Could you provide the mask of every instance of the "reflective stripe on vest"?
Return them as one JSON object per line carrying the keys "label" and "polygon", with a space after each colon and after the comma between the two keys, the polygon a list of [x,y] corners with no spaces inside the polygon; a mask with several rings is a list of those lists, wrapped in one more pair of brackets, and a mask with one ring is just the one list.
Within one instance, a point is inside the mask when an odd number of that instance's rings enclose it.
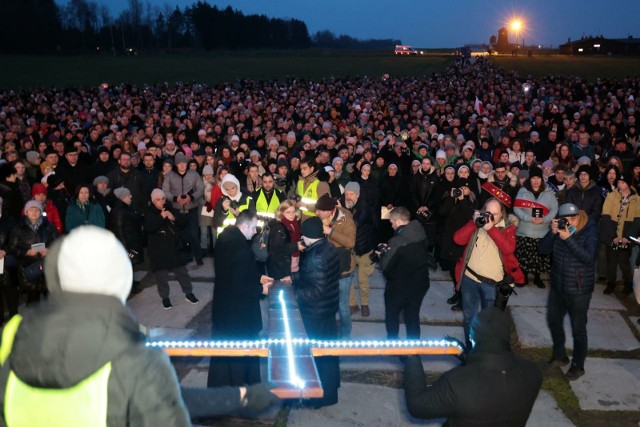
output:
{"label": "reflective stripe on vest", "polygon": [[[229,209],[229,211],[224,221],[223,222],[222,226],[217,228],[217,235],[219,235],[226,227],[226,226],[235,224],[236,217],[233,214],[231,209]],[[245,202],[244,204],[239,206],[238,208],[238,212],[241,212],[248,209],[250,205],[251,197],[247,197]]]}
{"label": "reflective stripe on vest", "polygon": [[256,209],[259,215],[263,213],[275,213],[280,203],[280,201],[276,195],[275,190],[273,190],[273,194],[269,203],[267,203],[266,196],[263,190],[259,190],[259,195],[256,201]]}
{"label": "reflective stripe on vest", "polygon": [[[298,180],[297,189],[297,195],[310,201],[314,201],[314,205],[318,198],[318,186],[320,182],[318,179],[314,180],[305,190],[304,187],[304,179],[302,178]],[[306,209],[302,209],[304,215],[309,216],[316,216],[315,212],[310,210],[308,205]],[[313,208],[315,211],[315,204]]]}
{"label": "reflective stripe on vest", "polygon": [[[93,374],[73,387],[65,389],[46,389],[29,386],[17,377],[13,371],[9,372],[5,393],[5,399],[3,411],[7,427],[27,427],[36,426],[69,427],[93,426],[102,427],[107,425],[108,384],[111,368],[110,361]],[[14,339],[22,318],[16,314],[6,325],[2,334],[2,342],[0,346],[0,364],[4,364],[10,355]]]}

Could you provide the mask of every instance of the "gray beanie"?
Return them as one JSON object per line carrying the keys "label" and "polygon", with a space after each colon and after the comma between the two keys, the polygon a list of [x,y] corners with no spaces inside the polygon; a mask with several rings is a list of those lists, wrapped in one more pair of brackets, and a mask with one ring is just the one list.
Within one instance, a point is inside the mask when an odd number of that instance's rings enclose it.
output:
{"label": "gray beanie", "polygon": [[35,164],[40,157],[40,155],[35,151],[28,151],[25,156],[26,156],[26,160],[31,164]]}
{"label": "gray beanie", "polygon": [[356,182],[348,182],[345,187],[344,190],[345,192],[350,191],[355,193],[358,195],[360,195],[360,185]]}
{"label": "gray beanie", "polygon": [[181,153],[177,153],[174,158],[174,161],[176,165],[180,163],[187,163],[188,161],[187,157],[185,154]]}
{"label": "gray beanie", "polygon": [[206,165],[203,167],[202,174],[203,175],[213,175],[214,173],[213,169],[210,165]]}
{"label": "gray beanie", "polygon": [[131,195],[131,193],[129,189],[125,187],[119,187],[114,190],[114,194],[118,199],[122,200],[127,197]]}
{"label": "gray beanie", "polygon": [[32,207],[36,207],[36,208],[40,209],[41,213],[43,211],[43,207],[42,204],[34,200],[29,200],[25,205],[23,211],[26,216],[28,210]]}
{"label": "gray beanie", "polygon": [[100,175],[102,176],[97,176],[93,181],[93,185],[96,186],[100,183],[104,183],[109,184],[109,180],[106,176]]}
{"label": "gray beanie", "polygon": [[164,191],[158,188],[156,188],[151,192],[150,197],[152,201],[154,198],[158,198],[163,197],[161,198],[166,198]]}

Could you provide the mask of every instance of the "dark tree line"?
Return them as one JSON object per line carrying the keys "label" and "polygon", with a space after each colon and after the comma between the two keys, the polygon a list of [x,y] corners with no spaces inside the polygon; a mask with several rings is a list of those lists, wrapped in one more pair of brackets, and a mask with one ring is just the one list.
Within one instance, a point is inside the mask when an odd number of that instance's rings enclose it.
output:
{"label": "dark tree line", "polygon": [[160,7],[143,0],[129,0],[129,7],[117,17],[113,18],[107,5],[93,0],[70,0],[64,5],[59,5],[53,0],[0,0],[0,14],[3,18],[3,23],[0,27],[0,53],[80,52],[97,51],[113,54],[143,52],[151,53],[190,49],[305,49],[311,46],[336,49],[387,49],[401,42],[392,40],[368,40],[362,41],[343,35],[337,37],[329,31],[318,32],[311,38],[305,22],[295,19],[284,19],[270,18],[264,15],[246,15],[229,7],[222,9],[201,1],[183,9],[168,6]]}

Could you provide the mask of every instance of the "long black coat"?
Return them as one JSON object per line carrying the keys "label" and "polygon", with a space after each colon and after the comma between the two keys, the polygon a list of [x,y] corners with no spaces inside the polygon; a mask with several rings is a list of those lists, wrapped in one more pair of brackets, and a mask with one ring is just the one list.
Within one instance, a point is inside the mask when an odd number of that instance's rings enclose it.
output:
{"label": "long black coat", "polygon": [[453,240],[453,236],[456,231],[467,223],[473,214],[474,208],[474,204],[468,196],[461,200],[453,198],[450,192],[444,196],[442,203],[439,209],[439,213],[444,220],[444,225],[442,235],[441,258],[450,262],[452,268],[463,253],[464,247],[456,244]]}
{"label": "long black coat", "polygon": [[133,250],[137,252],[142,256],[143,244],[143,239],[141,227],[141,220],[139,215],[135,212],[131,206],[126,204],[121,199],[116,199],[109,217],[108,224],[109,230],[113,232],[123,245],[127,251]]}
{"label": "long black coat", "polygon": [[428,266],[426,262],[427,254],[427,248],[426,235],[422,226],[417,220],[413,220],[403,227],[396,230],[396,234],[388,242],[389,250],[381,258],[380,265],[387,283],[384,294],[401,294],[405,295],[422,294],[430,287]]}
{"label": "long black coat", "polygon": [[[40,243],[44,243],[48,249],[51,244],[58,236],[57,230],[45,217],[36,232],[31,229],[27,216],[21,218],[17,225],[13,228],[9,236],[8,253],[16,258],[19,271],[41,259],[40,255],[34,256],[29,256],[26,254],[33,244]],[[22,288],[30,290],[34,290],[38,288],[44,288],[44,276],[32,281],[27,281],[23,274],[19,274],[19,280]]]}
{"label": "long black coat", "polygon": [[237,227],[229,226],[218,236],[214,265],[216,273],[212,307],[212,330],[214,339],[255,339],[262,328],[261,310],[259,301],[262,290],[260,279],[261,275],[259,271],[249,244],[245,237]]}
{"label": "long black coat", "polygon": [[[173,222],[168,219],[161,216],[161,210],[157,209],[154,205],[151,205],[146,213],[144,221],[144,228],[147,235],[149,261],[151,271],[168,270],[184,265],[186,260],[177,250],[179,229],[183,224]],[[165,203],[165,209],[172,212],[177,222],[184,216],[178,215],[176,210],[172,209],[170,203]]]}

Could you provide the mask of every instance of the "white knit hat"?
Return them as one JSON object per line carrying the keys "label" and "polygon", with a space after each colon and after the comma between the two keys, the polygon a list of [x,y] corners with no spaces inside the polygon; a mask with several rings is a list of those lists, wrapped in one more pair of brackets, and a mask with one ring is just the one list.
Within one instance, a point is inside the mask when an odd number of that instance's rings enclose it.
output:
{"label": "white knit hat", "polygon": [[62,240],[57,263],[61,291],[78,293],[109,295],[116,297],[124,304],[131,290],[133,275],[131,264],[125,249],[113,233],[103,228],[88,225],[76,228]]}

